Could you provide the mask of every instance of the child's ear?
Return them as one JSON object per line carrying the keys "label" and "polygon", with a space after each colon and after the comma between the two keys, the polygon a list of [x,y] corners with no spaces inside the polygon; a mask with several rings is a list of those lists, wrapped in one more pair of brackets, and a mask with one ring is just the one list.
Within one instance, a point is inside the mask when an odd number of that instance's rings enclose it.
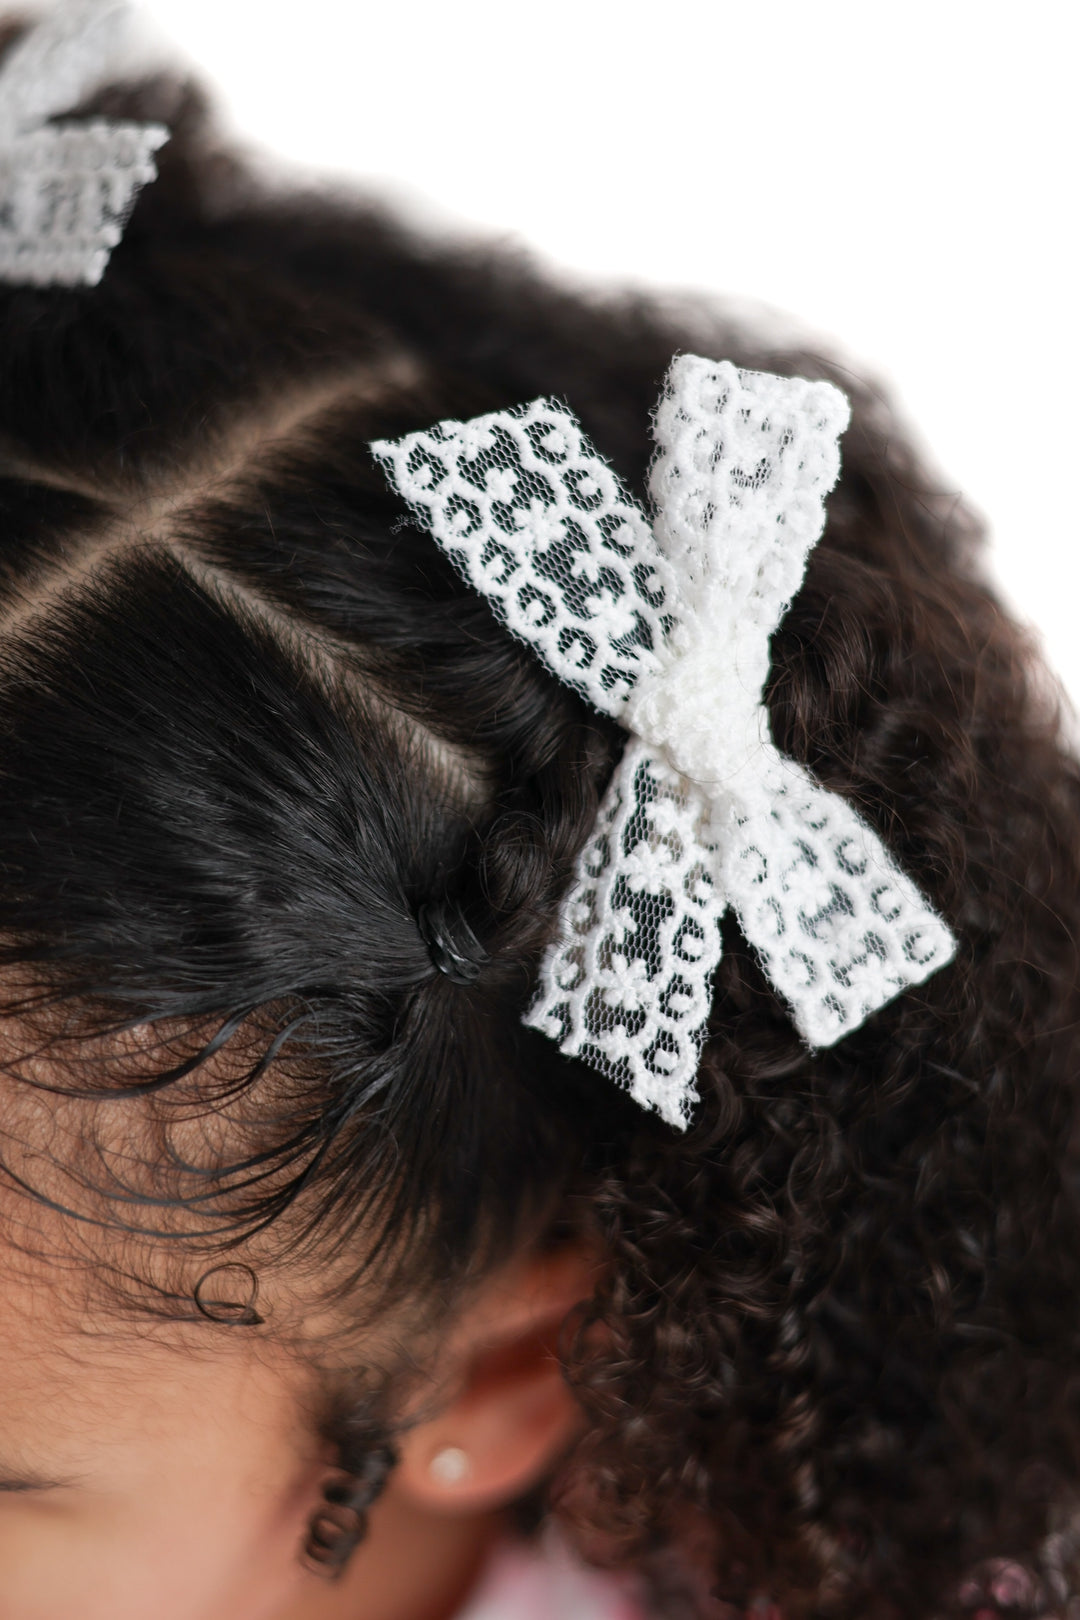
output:
{"label": "child's ear", "polygon": [[437,1371],[454,1393],[437,1415],[404,1432],[399,1443],[400,1461],[393,1478],[393,1488],[429,1510],[474,1513],[511,1503],[539,1482],[573,1437],[581,1419],[580,1411],[563,1377],[556,1354],[560,1331],[572,1307],[591,1296],[599,1270],[596,1256],[582,1247],[568,1246],[553,1254],[532,1257],[507,1269],[487,1284],[454,1328]]}

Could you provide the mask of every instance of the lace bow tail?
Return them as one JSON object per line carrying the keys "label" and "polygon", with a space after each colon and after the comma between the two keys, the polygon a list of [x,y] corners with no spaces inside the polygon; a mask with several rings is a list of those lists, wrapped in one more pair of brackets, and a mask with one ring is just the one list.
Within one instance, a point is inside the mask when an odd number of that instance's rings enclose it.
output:
{"label": "lace bow tail", "polygon": [[700,839],[709,812],[706,800],[647,743],[632,736],[603,799],[596,830],[580,856],[576,878],[560,912],[560,930],[542,965],[538,994],[523,1021],[557,1041],[565,1054],[582,1058],[627,1089],[638,1103],[659,1112],[672,1125],[685,1129],[696,1097],[695,1079],[710,1008],[712,979],[721,954],[720,922],[727,903],[715,879],[714,861]]}
{"label": "lace bow tail", "polygon": [[844,798],[820,786],[802,767],[771,749],[772,757],[752,802],[732,815],[722,840],[722,882],[748,942],[755,948],[768,979],[790,1005],[795,1026],[811,1049],[834,1044],[903,991],[925,980],[951,959],[956,946],[950,931],[888,853],[880,839]]}

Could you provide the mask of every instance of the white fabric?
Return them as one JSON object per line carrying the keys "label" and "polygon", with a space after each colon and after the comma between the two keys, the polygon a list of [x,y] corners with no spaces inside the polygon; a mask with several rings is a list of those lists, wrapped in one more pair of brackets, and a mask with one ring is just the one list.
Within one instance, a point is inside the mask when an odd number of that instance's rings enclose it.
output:
{"label": "white fabric", "polygon": [[372,445],[391,482],[502,621],[538,652],[552,672],[632,733],[563,908],[560,931],[543,965],[538,995],[525,1020],[626,1085],[636,1099],[678,1126],[687,1122],[720,948],[719,919],[730,904],[808,1045],[830,1045],[906,987],[920,982],[952,957],[953,937],[851,806],[774,748],[763,696],[769,670],[769,640],[803,578],[807,557],[824,526],[824,498],[840,471],[837,440],[850,415],[845,397],[831,385],[738,370],[728,363],[684,355],[674,360],[656,418],[657,455],[650,479],[656,531],[564,406],[552,399]]}
{"label": "white fabric", "polygon": [[99,85],[105,75],[128,9],[112,0],[64,0],[11,48],[0,70],[0,279],[21,284],[94,285],[100,280],[139,189],[157,175],[152,156],[169,135],[164,126],[98,119],[50,125],[46,120],[70,110]]}

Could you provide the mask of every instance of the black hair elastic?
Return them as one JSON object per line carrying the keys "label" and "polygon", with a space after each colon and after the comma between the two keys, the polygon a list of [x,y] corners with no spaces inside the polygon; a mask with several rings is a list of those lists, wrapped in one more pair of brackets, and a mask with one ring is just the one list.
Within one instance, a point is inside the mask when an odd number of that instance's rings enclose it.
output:
{"label": "black hair elastic", "polygon": [[457,902],[450,899],[442,899],[419,906],[416,916],[417,927],[428,949],[433,965],[456,985],[472,985],[491,957],[477,939]]}

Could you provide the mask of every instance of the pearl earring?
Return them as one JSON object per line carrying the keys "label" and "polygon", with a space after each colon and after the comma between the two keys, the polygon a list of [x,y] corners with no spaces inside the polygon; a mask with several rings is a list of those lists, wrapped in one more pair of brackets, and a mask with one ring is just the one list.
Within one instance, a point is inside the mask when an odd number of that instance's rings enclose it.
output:
{"label": "pearl earring", "polygon": [[448,1446],[437,1452],[432,1458],[429,1464],[429,1471],[432,1477],[441,1484],[451,1486],[461,1483],[471,1472],[471,1462],[466,1452],[457,1446]]}

